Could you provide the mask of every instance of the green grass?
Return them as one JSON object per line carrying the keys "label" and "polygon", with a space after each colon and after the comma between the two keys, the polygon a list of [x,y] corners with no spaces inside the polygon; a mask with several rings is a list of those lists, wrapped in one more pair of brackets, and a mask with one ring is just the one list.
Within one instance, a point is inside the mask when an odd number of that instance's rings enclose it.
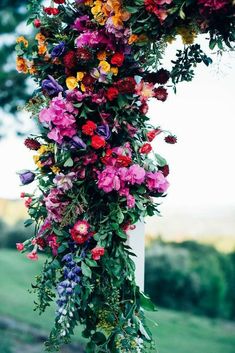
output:
{"label": "green grass", "polygon": [[[150,326],[152,320],[156,320],[159,325],[152,328],[154,335],[156,338],[159,353],[235,353],[235,323],[219,320],[215,320],[194,316],[189,314],[162,309],[156,313],[152,313],[147,315]],[[0,281],[1,285],[0,294],[0,315],[6,315],[41,328],[49,332],[49,330],[53,323],[54,313],[54,309],[50,308],[45,315],[39,316],[33,310],[33,295],[27,292],[35,275],[40,272],[42,265],[42,261],[32,262],[20,254],[15,251],[5,250],[0,250]]]}

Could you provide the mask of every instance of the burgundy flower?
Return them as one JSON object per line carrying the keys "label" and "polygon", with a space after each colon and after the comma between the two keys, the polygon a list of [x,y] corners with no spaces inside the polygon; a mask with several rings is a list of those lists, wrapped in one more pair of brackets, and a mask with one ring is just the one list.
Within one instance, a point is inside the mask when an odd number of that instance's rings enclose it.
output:
{"label": "burgundy flower", "polygon": [[177,143],[177,137],[173,135],[169,135],[165,137],[165,142],[170,144],[174,144]]}
{"label": "burgundy flower", "polygon": [[154,91],[154,97],[158,99],[159,100],[164,102],[167,99],[168,93],[166,89],[163,87],[161,86],[157,88]]}
{"label": "burgundy flower", "polygon": [[162,85],[166,84],[170,77],[170,72],[162,68],[163,69],[161,69],[155,73],[148,73],[145,78],[146,81],[151,83],[155,84],[157,83]]}
{"label": "burgundy flower", "polygon": [[135,93],[135,89],[136,83],[135,79],[132,77],[126,77],[126,78],[119,80],[116,85],[118,90],[121,94]]}
{"label": "burgundy flower", "polygon": [[92,59],[92,54],[88,49],[81,47],[83,48],[78,48],[76,52],[76,56],[78,60],[84,61],[88,61]]}
{"label": "burgundy flower", "polygon": [[76,66],[77,62],[76,55],[75,51],[71,51],[73,50],[69,51],[64,55],[63,60],[64,64],[68,69],[72,69]]}
{"label": "burgundy flower", "polygon": [[169,166],[167,165],[165,165],[161,167],[159,165],[158,169],[163,173],[164,177],[167,177],[169,175],[170,171],[169,170]]}
{"label": "burgundy flower", "polygon": [[31,150],[35,150],[35,151],[39,149],[41,146],[41,144],[36,140],[31,138],[27,138],[24,142],[25,146],[29,149]]}

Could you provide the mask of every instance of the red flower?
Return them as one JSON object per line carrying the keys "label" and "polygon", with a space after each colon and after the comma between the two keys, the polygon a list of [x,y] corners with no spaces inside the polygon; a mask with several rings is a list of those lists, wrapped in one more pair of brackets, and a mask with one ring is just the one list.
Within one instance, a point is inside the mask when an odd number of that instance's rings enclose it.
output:
{"label": "red flower", "polygon": [[145,78],[147,82],[150,82],[155,84],[157,83],[162,85],[166,84],[170,77],[170,72],[162,68],[163,69],[161,69],[155,73],[156,72],[150,73],[148,73]]}
{"label": "red flower", "polygon": [[106,142],[104,138],[100,136],[96,135],[94,135],[93,137],[92,135],[91,146],[95,149],[99,149],[105,146]]}
{"label": "red flower", "polygon": [[54,0],[54,3],[58,4],[62,4],[65,3],[65,0]]}
{"label": "red flower", "polygon": [[27,138],[24,142],[25,146],[31,150],[35,150],[35,151],[39,149],[41,146],[41,144],[36,140],[31,138]]}
{"label": "red flower", "polygon": [[170,166],[166,165],[162,167],[158,167],[159,170],[163,173],[164,177],[167,177],[168,176],[170,171],[169,172],[169,167]]}
{"label": "red flower", "polygon": [[58,15],[59,13],[59,9],[52,7],[44,7],[43,9],[46,14],[51,15]]}
{"label": "red flower", "polygon": [[25,193],[26,192],[21,192],[20,197],[23,198],[26,196]]}
{"label": "red flower", "polygon": [[20,250],[20,252],[24,250],[24,244],[22,243],[16,243],[16,247],[19,252]]}
{"label": "red flower", "polygon": [[89,234],[83,235],[82,235],[75,230],[76,229],[71,229],[70,232],[72,238],[76,243],[81,244],[85,243],[89,238],[90,236]]}
{"label": "red flower", "polygon": [[87,87],[89,87],[93,85],[96,80],[96,79],[89,74],[86,74],[82,80],[82,83]]}
{"label": "red flower", "polygon": [[95,131],[97,127],[97,125],[92,121],[88,120],[82,127],[82,131],[85,135],[92,136],[93,136]]}
{"label": "red flower", "polygon": [[29,197],[25,202],[25,207],[29,208],[32,202],[33,201],[31,197]]}
{"label": "red flower", "polygon": [[118,166],[123,167],[127,167],[131,164],[132,160],[129,156],[118,156],[116,161]]}
{"label": "red flower", "polygon": [[79,60],[88,61],[92,58],[92,54],[91,53],[88,49],[84,48],[78,48],[76,52],[77,59]]}
{"label": "red flower", "polygon": [[41,23],[40,19],[35,19],[33,23],[35,28],[40,28],[41,24]]}
{"label": "red flower", "polygon": [[152,148],[152,146],[148,143],[143,144],[142,146],[139,150],[139,152],[143,154],[147,154],[151,152]]}
{"label": "red flower", "polygon": [[38,238],[36,238],[35,243],[42,249],[44,249],[46,246],[46,242],[44,238],[40,237]]}
{"label": "red flower", "polygon": [[101,256],[103,256],[105,252],[105,249],[102,247],[96,247],[91,250],[93,260],[100,260]]}
{"label": "red flower", "polygon": [[117,98],[119,93],[118,89],[114,87],[111,87],[107,90],[106,95],[107,99],[110,101],[112,101]]}
{"label": "red flower", "polygon": [[135,93],[135,89],[136,83],[135,79],[132,77],[127,77],[123,79],[122,79],[117,82],[117,87],[120,93],[122,94]]}
{"label": "red flower", "polygon": [[64,55],[63,59],[64,65],[65,65],[67,69],[73,69],[76,65],[77,63],[76,54],[73,50],[69,51]]}
{"label": "red flower", "polygon": [[147,133],[147,138],[149,142],[153,141],[156,136],[161,133],[161,130],[159,129],[155,129],[150,131]]}
{"label": "red flower", "polygon": [[167,98],[168,95],[167,90],[163,87],[161,86],[159,87],[154,90],[154,97],[158,99],[159,100],[164,102]]}
{"label": "red flower", "polygon": [[123,53],[115,53],[111,59],[111,64],[113,65],[117,65],[115,66],[121,67],[123,64],[125,57]]}
{"label": "red flower", "polygon": [[165,137],[165,142],[170,144],[174,144],[177,143],[177,137],[172,135],[169,135]]}

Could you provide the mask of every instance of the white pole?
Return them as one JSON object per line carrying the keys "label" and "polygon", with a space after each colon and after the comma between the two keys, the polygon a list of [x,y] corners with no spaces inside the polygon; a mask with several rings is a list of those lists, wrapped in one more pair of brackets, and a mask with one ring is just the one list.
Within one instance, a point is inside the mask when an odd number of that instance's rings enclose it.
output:
{"label": "white pole", "polygon": [[135,262],[136,268],[136,282],[137,284],[140,288],[140,290],[144,291],[144,283],[145,261],[145,241],[144,237],[145,233],[145,226],[143,221],[136,223],[136,227],[135,229],[130,231],[128,235],[128,240],[127,242],[129,246],[130,246],[137,257],[133,257],[133,261]]}

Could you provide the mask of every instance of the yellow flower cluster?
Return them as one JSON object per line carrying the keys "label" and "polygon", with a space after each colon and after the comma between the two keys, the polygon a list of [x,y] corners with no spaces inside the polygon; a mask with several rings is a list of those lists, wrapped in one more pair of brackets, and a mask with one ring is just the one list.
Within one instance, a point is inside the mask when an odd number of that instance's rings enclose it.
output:
{"label": "yellow flower cluster", "polygon": [[43,166],[40,160],[40,157],[44,154],[49,152],[53,152],[54,151],[54,147],[53,144],[48,144],[50,145],[41,145],[39,149],[37,150],[38,154],[33,156],[34,163],[35,163],[38,168],[42,168]]}
{"label": "yellow flower cluster", "polygon": [[119,28],[123,27],[123,22],[127,21],[130,17],[130,13],[126,11],[123,10],[122,6],[122,2],[119,0],[106,0],[104,1],[100,0],[96,0],[92,2],[91,3],[91,11],[95,19],[100,25],[104,25],[108,19],[109,18],[111,18],[112,22],[115,27]]}
{"label": "yellow flower cluster", "polygon": [[197,35],[196,31],[194,29],[185,27],[178,27],[176,28],[177,34],[179,34],[181,37],[184,45],[189,45],[193,44],[195,39]]}
{"label": "yellow flower cluster", "polygon": [[27,39],[23,36],[21,36],[17,38],[16,41],[18,43],[23,43],[24,47],[28,48],[26,47],[28,47],[28,43]]}
{"label": "yellow flower cluster", "polygon": [[71,76],[67,77],[66,81],[66,85],[69,90],[73,90],[74,89],[80,85],[80,87],[83,92],[85,91],[85,87],[82,83],[81,81],[83,80],[85,73],[86,72],[77,72],[77,76]]}

